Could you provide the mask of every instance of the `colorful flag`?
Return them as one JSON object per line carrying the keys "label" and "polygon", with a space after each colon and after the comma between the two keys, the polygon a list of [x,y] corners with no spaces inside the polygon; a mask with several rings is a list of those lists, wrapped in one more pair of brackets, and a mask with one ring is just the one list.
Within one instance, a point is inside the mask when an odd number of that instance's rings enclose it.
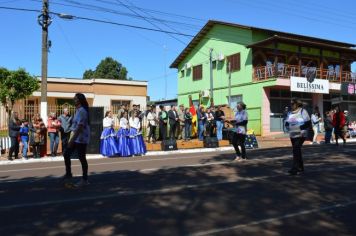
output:
{"label": "colorful flag", "polygon": [[194,106],[194,104],[192,104],[190,108],[190,112],[192,115],[192,135],[193,137],[197,135],[197,115],[196,110]]}

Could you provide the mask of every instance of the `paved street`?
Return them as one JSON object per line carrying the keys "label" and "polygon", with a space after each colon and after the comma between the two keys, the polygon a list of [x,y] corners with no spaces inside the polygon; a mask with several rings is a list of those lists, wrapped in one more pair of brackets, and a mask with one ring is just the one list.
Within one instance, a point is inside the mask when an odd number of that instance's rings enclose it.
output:
{"label": "paved street", "polygon": [[[1,224],[0,235],[355,235],[356,189],[356,144],[351,143],[344,147],[317,145],[303,147],[306,173],[300,176],[288,176],[286,172],[290,166],[291,154],[291,147],[249,150],[248,154],[249,160],[242,162],[231,161],[234,156],[232,151],[213,152],[109,159],[91,159],[89,163],[91,185],[82,189],[64,189],[58,181],[64,170],[63,162],[33,163],[5,165],[0,166],[0,210]],[[73,160],[74,172],[78,181],[81,172],[79,162]]]}

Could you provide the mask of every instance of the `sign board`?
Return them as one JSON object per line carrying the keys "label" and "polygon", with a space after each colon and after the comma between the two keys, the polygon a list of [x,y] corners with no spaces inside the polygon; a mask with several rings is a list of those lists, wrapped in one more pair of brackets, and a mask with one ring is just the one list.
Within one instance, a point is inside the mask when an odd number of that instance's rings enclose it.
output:
{"label": "sign board", "polygon": [[331,102],[332,105],[342,103],[343,99],[342,97],[335,97],[337,98],[333,98],[332,97]]}
{"label": "sign board", "polygon": [[344,95],[356,95],[356,83],[342,83],[341,86],[341,94]]}
{"label": "sign board", "polygon": [[308,82],[307,78],[301,77],[297,77],[291,76],[291,87],[290,85],[291,91],[299,92],[314,93],[329,94],[329,81],[327,80],[317,79],[309,80]]}

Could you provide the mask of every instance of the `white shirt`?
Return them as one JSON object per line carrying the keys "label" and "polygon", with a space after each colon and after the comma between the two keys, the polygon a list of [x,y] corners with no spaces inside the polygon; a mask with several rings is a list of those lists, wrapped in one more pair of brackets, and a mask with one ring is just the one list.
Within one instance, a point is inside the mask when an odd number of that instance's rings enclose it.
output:
{"label": "white shirt", "polygon": [[123,116],[120,120],[119,124],[120,128],[122,128],[127,129],[128,127],[128,120],[124,117]]}
{"label": "white shirt", "polygon": [[129,119],[129,121],[130,127],[135,128],[138,130],[139,128],[140,130],[140,121],[138,117],[134,117],[133,119],[133,117]]}
{"label": "white shirt", "polygon": [[287,122],[289,123],[289,133],[291,138],[304,137],[308,136],[307,135],[307,130],[301,130],[300,127],[302,124],[303,126],[305,122],[310,120],[310,118],[308,112],[304,109],[298,109],[300,110],[293,111],[289,113],[287,118],[286,121]]}
{"label": "white shirt", "polygon": [[103,127],[105,128],[109,127],[113,127],[114,125],[114,119],[109,117],[105,117],[103,120]]}
{"label": "white shirt", "polygon": [[[248,119],[248,113],[244,110],[240,110],[242,111],[238,111],[235,113],[235,117],[236,123],[241,123],[239,122],[247,121]],[[246,126],[237,126],[236,129],[237,129],[237,133],[242,134],[246,134]]]}
{"label": "white shirt", "polygon": [[158,125],[156,123],[156,118],[157,116],[155,112],[149,112],[147,115],[147,119],[150,125],[154,126]]}

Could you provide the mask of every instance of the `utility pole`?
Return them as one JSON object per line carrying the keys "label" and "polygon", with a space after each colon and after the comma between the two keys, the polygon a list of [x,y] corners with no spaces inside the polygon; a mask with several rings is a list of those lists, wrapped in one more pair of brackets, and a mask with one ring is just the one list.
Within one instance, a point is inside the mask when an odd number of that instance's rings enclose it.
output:
{"label": "utility pole", "polygon": [[228,62],[229,78],[228,76],[229,81],[228,88],[228,101],[230,109],[231,107],[231,62]]}
{"label": "utility pole", "polygon": [[47,113],[48,115],[47,108],[47,82],[48,50],[49,46],[48,41],[48,27],[51,23],[51,19],[49,15],[48,0],[43,0],[43,5],[42,12],[43,13],[38,16],[38,22],[42,28],[42,48],[41,77],[41,115],[42,119],[47,120]]}
{"label": "utility pole", "polygon": [[210,90],[211,106],[215,105],[214,104],[213,99],[214,96],[213,95],[213,71],[212,56],[213,49],[211,47],[209,53],[210,69]]}
{"label": "utility pole", "polygon": [[167,49],[166,45],[163,45],[164,55],[164,71],[165,87],[165,100],[167,100],[167,70],[166,59]]}

